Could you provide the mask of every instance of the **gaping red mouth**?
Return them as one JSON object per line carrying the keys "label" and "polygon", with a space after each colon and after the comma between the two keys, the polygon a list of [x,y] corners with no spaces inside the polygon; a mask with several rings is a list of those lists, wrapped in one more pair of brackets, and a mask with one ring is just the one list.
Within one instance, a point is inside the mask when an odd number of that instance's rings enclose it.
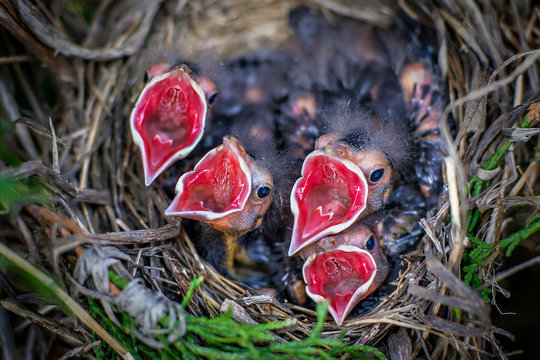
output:
{"label": "gaping red mouth", "polygon": [[137,102],[132,112],[130,121],[132,134],[135,143],[141,148],[146,184],[148,185],[163,171],[175,161],[186,156],[195,147],[202,137],[207,110],[207,103],[203,92],[199,85],[182,69],[177,69],[170,72],[156,76],[146,85]]}
{"label": "gaping red mouth", "polygon": [[339,326],[353,308],[370,293],[370,289],[377,271],[374,259],[370,253],[358,247],[346,245],[342,245],[331,251],[320,254],[314,254],[304,263],[303,274],[306,284],[306,293],[316,302],[329,301],[329,311]]}
{"label": "gaping red mouth", "polygon": [[210,151],[198,162],[193,171],[183,174],[176,185],[177,193],[170,206],[165,212],[166,215],[177,215],[187,218],[206,221],[218,219],[234,212],[241,211],[244,207],[249,197],[251,190],[251,175],[245,159],[245,151],[238,141],[232,137],[225,137],[222,145]]}
{"label": "gaping red mouth", "polygon": [[289,250],[289,257],[301,249],[325,236],[338,233],[352,224],[366,207],[367,191],[367,183],[363,174],[359,167],[350,161],[345,159],[327,155],[322,151],[316,150],[306,157],[302,170],[302,177],[295,183],[291,195],[291,210],[294,216],[293,233]]}

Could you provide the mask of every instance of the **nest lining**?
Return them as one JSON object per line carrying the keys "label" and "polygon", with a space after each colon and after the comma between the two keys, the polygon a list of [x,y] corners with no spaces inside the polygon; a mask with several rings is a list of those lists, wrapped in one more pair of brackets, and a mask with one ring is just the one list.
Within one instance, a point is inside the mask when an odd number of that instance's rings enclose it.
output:
{"label": "nest lining", "polygon": [[[47,72],[35,64],[11,64],[17,71],[9,75],[13,82],[29,83],[19,69],[29,70],[38,79],[47,79],[50,70],[60,82],[56,83],[54,108],[35,100],[45,97],[27,87],[23,92],[29,101],[28,117],[20,113],[12,92],[7,91],[2,104],[18,123],[13,149],[24,162],[19,167],[1,166],[0,175],[10,179],[37,178],[53,196],[54,201],[45,206],[31,204],[12,211],[2,241],[11,243],[33,263],[72,284],[73,296],[79,293],[102,299],[105,305],[115,294],[105,287],[89,289],[69,276],[67,255],[85,245],[114,246],[116,253],[115,270],[130,280],[136,272],[148,288],[177,302],[188,292],[193,279],[201,276],[205,279],[194,292],[185,310],[196,316],[215,316],[224,310],[221,305],[229,299],[241,307],[232,314],[239,319],[261,323],[292,318],[297,322],[277,335],[280,341],[306,338],[316,324],[316,311],[289,303],[280,303],[270,296],[258,296],[222,276],[200,258],[177,220],[163,217],[168,197],[157,187],[145,188],[140,175],[138,154],[128,135],[127,119],[140,89],[141,69],[163,54],[178,52],[188,57],[215,56],[225,58],[247,51],[280,46],[285,40],[286,14],[295,4],[266,0],[256,6],[244,1],[176,3],[149,4],[139,12],[147,15],[136,25],[128,20],[138,17],[129,1],[122,1],[108,14],[106,5],[97,8],[93,25],[77,31],[86,33],[85,48],[77,48],[68,36],[44,31],[41,37],[33,32],[62,12],[55,8],[39,13],[9,7],[3,10],[34,30],[22,30],[8,23],[2,23],[19,41],[29,34],[37,35],[27,44],[30,55],[48,68]],[[425,234],[417,250],[403,256],[403,269],[391,294],[385,295],[374,308],[345,322],[347,340],[352,343],[385,346],[388,355],[396,354],[395,343],[410,344],[405,351],[413,356],[443,357],[486,353],[506,357],[494,335],[507,333],[490,325],[488,305],[471,288],[458,279],[464,275],[462,254],[477,248],[467,234],[488,244],[497,244],[535,217],[539,203],[536,195],[537,164],[532,142],[537,141],[537,129],[515,129],[527,113],[532,126],[538,126],[538,100],[531,97],[538,92],[538,49],[539,22],[537,11],[511,3],[487,9],[476,3],[462,1],[444,5],[395,3],[372,9],[374,15],[367,19],[361,3],[316,1],[331,18],[333,10],[383,27],[398,9],[419,21],[434,26],[440,39],[439,64],[447,79],[451,101],[442,118],[443,124],[450,113],[457,120],[458,132],[453,140],[446,132],[449,156],[445,161],[446,186],[437,208],[421,221]],[[481,267],[475,267],[473,272],[483,283],[480,288],[497,290],[497,282],[504,274],[496,274],[502,251],[494,246]],[[486,168],[487,162],[509,142],[513,142],[497,167]],[[467,183],[475,175],[485,183],[478,194],[465,192]],[[95,28],[113,23],[121,13],[129,14],[123,22],[117,22],[110,34],[99,33]],[[321,337],[337,336],[341,328],[327,320]],[[481,211],[473,232],[467,230],[474,207]],[[51,57],[51,48],[62,55]],[[525,222],[516,221],[518,215],[526,218]],[[76,18],[80,13],[61,15]],[[104,50],[103,45],[116,45]],[[529,204],[517,209],[516,204]],[[53,114],[49,123],[46,114]]]}

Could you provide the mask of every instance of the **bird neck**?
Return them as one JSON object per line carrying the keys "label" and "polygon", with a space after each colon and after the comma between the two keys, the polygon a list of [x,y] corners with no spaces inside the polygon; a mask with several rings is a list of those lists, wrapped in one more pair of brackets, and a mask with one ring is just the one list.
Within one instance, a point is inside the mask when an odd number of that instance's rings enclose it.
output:
{"label": "bird neck", "polygon": [[227,234],[222,233],[221,236],[223,240],[224,248],[224,255],[223,264],[227,270],[230,275],[234,277],[235,275],[235,269],[234,264],[235,260],[235,256],[238,250],[238,243],[235,236]]}

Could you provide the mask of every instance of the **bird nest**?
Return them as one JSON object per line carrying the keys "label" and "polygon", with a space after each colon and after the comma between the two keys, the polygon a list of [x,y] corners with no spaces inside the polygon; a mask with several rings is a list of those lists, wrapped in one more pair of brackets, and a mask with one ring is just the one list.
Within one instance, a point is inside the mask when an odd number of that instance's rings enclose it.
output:
{"label": "bird nest", "polygon": [[[373,307],[337,326],[323,311],[262,295],[242,284],[224,277],[198,256],[179,219],[163,216],[170,199],[158,185],[144,186],[139,154],[129,134],[129,115],[140,91],[145,68],[168,54],[180,54],[188,60],[209,56],[225,59],[259,49],[280,47],[287,39],[287,13],[300,2],[263,0],[256,2],[238,0],[179,2],[95,1],[88,5],[78,1],[52,1],[46,9],[39,1],[0,1],[3,46],[0,60],[3,138],[0,167],[2,218],[1,253],[11,267],[2,273],[2,307],[47,329],[56,336],[44,338],[39,329],[11,316],[11,328],[1,324],[7,351],[29,351],[67,356],[90,354],[113,357],[111,348],[123,357],[172,357],[242,358],[336,356],[452,358],[488,355],[506,357],[498,336],[512,336],[491,324],[489,300],[494,303],[500,289],[498,282],[519,269],[499,271],[503,258],[540,227],[537,195],[538,122],[540,114],[538,71],[540,24],[540,11],[527,2],[500,1],[410,2],[332,1],[314,0],[306,4],[320,9],[330,18],[338,14],[379,27],[388,26],[398,11],[433,29],[438,37],[438,62],[451,99],[440,120],[448,154],[443,160],[444,189],[437,204],[420,223],[424,232],[415,250],[402,255],[399,276],[390,280],[393,289],[378,296]],[[35,345],[15,341],[21,334],[42,339]],[[453,137],[445,124],[452,116],[458,129]]]}

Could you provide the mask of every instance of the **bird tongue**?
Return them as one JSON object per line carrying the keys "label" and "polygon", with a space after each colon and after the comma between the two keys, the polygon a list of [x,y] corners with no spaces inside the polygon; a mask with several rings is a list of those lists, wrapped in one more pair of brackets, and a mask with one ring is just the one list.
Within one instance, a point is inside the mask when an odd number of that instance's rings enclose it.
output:
{"label": "bird tongue", "polygon": [[202,138],[207,109],[206,99],[200,86],[182,69],[177,69],[170,72],[156,76],[147,84],[140,96],[131,115],[131,129],[135,143],[141,148],[146,184],[149,185],[158,175],[175,161],[186,156]]}
{"label": "bird tongue", "polygon": [[306,293],[316,302],[329,301],[329,311],[339,326],[352,309],[366,296],[375,276],[376,270],[375,261],[369,252],[354,246],[342,245],[331,251],[320,254],[314,254],[304,263],[303,274],[306,285]]}
{"label": "bird tongue", "polygon": [[291,207],[294,217],[293,233],[289,250],[290,256],[306,246],[325,236],[338,233],[352,224],[366,207],[367,185],[365,178],[359,167],[350,161],[342,158],[327,155],[317,150],[306,157],[302,169],[302,176],[295,184],[291,194]]}
{"label": "bird tongue", "polygon": [[244,149],[234,137],[225,137],[223,144],[207,153],[196,165],[194,170],[181,176],[176,186],[176,195],[171,204],[164,214],[169,215],[177,215],[192,219],[206,221],[222,218],[229,214],[243,210],[251,191],[251,175],[246,160],[247,155]]}

